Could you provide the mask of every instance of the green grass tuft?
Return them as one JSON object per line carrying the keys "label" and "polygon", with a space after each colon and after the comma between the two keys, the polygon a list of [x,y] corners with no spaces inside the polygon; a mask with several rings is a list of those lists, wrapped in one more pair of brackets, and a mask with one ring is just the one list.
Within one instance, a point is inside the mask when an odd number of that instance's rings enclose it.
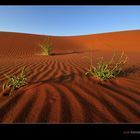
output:
{"label": "green grass tuft", "polygon": [[[125,64],[126,63],[128,58],[127,55],[126,56],[124,52],[122,52],[118,60],[115,61],[115,55],[116,57],[115,53],[114,55],[110,61],[109,62],[105,62],[103,61],[103,57],[101,58],[99,62],[98,62],[96,67],[94,66],[93,65],[91,62],[90,67],[85,74],[86,76],[89,75],[90,75],[97,78],[98,79],[102,80],[106,80],[109,79],[114,78],[118,75],[124,70],[122,69]],[[92,63],[92,59],[91,57],[91,61]]]}
{"label": "green grass tuft", "polygon": [[23,67],[21,72],[20,76],[9,76],[5,74],[5,76],[7,79],[2,86],[2,88],[3,92],[6,88],[10,88],[9,96],[10,95],[11,95],[14,90],[19,88],[27,84],[26,80],[27,80],[26,76],[26,72],[25,67]]}
{"label": "green grass tuft", "polygon": [[46,55],[48,55],[46,56],[51,55],[52,49],[52,45],[48,37],[46,40],[45,38],[45,41],[41,44],[39,44],[42,50],[42,54]]}

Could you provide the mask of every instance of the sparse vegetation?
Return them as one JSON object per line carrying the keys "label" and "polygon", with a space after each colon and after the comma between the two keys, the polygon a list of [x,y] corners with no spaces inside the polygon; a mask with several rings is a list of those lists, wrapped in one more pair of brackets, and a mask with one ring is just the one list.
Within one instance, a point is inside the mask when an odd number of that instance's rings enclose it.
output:
{"label": "sparse vegetation", "polygon": [[49,39],[50,38],[46,38],[44,42],[41,44],[39,44],[42,50],[42,54],[44,55],[48,55],[46,56],[51,55],[52,49],[52,45]]}
{"label": "sparse vegetation", "polygon": [[26,76],[26,72],[25,67],[23,67],[21,72],[20,76],[9,76],[5,74],[5,75],[7,79],[2,86],[2,88],[3,92],[6,88],[10,88],[9,96],[10,95],[11,95],[14,90],[19,88],[27,84],[26,80],[27,80]]}
{"label": "sparse vegetation", "polygon": [[[97,79],[104,80],[105,80],[109,79],[114,78],[118,75],[124,70],[122,69],[125,64],[126,63],[128,58],[127,56],[123,51],[119,57],[116,57],[115,52],[111,60],[108,62],[103,61],[103,57],[102,56],[99,62],[98,61],[96,68],[95,65],[94,67],[92,63],[92,59],[91,57],[91,62],[90,67],[85,74],[86,76],[89,75],[90,75],[97,78]],[[116,58],[117,60],[114,59]]]}

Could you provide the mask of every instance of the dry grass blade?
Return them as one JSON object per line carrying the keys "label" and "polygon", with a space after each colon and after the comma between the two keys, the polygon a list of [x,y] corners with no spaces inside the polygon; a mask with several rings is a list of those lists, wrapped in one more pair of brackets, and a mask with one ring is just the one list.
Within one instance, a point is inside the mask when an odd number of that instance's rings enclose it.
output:
{"label": "dry grass blade", "polygon": [[90,75],[97,78],[101,80],[105,80],[109,79],[114,78],[118,75],[120,75],[118,74],[124,70],[122,69],[125,64],[126,63],[128,58],[127,55],[126,56],[124,52],[122,52],[118,60],[116,62],[115,60],[116,54],[114,53],[113,57],[111,59],[108,63],[103,61],[103,57],[102,56],[99,62],[98,62],[96,67],[91,64],[90,67],[85,74],[86,76],[89,75]]}
{"label": "dry grass blade", "polygon": [[41,44],[39,44],[42,50],[42,54],[46,55],[48,55],[46,56],[51,55],[52,49],[52,45],[48,37],[46,40],[45,38],[45,41]]}
{"label": "dry grass blade", "polygon": [[25,67],[23,67],[21,73],[19,77],[17,76],[9,76],[5,74],[5,76],[7,79],[2,86],[2,87],[3,92],[6,88],[10,88],[9,96],[10,95],[11,95],[14,90],[19,88],[27,84],[26,72]]}

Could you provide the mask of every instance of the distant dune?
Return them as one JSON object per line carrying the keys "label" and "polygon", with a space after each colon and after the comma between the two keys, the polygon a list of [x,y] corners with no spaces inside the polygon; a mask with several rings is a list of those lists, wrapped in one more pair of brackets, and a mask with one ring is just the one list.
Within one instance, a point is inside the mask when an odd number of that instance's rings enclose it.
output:
{"label": "distant dune", "polygon": [[[140,40],[139,42],[140,36],[140,30],[136,31],[132,31],[116,32],[111,33],[95,34],[91,35],[66,37],[52,36],[51,37],[53,44],[54,53],[60,52],[64,53],[66,52],[70,52],[86,50],[93,49],[110,50],[114,49],[128,51],[132,51],[136,52],[140,51]],[[43,41],[46,36],[40,35],[27,34],[17,33],[4,32],[0,32],[0,50],[1,48],[0,54],[7,55],[20,55],[24,54],[27,55],[31,55],[40,51],[40,49],[38,46],[39,43]]]}
{"label": "distant dune", "polygon": [[[20,33],[0,32],[0,87],[5,79],[4,74],[10,75],[19,74],[22,66],[27,66],[27,76],[29,84],[26,86],[14,91],[14,93],[10,96],[6,96],[0,95],[0,122],[8,123],[15,122],[32,123],[36,122],[55,123],[95,123],[99,122],[104,123],[108,122],[111,123],[125,123],[140,122],[140,30],[136,30],[134,31],[127,31],[77,36],[70,36],[66,37],[62,36],[51,36],[50,39],[52,41],[53,55],[48,57],[47,56],[39,55],[41,51],[39,45],[47,36],[41,35],[26,34]],[[126,76],[119,77],[106,82],[98,82],[90,77],[86,77],[85,74],[90,62],[84,56],[90,56],[92,51],[94,65],[102,55],[106,61],[112,57],[114,50],[119,52],[124,51],[128,56],[128,61],[125,67]]]}

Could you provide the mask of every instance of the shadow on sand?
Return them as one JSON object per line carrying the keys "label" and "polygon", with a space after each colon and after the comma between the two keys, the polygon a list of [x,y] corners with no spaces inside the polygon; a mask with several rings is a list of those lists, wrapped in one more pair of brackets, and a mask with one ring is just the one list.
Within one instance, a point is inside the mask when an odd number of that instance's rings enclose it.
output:
{"label": "shadow on sand", "polygon": [[[34,82],[29,82],[29,86],[28,84],[24,90],[26,90],[26,91],[30,89],[32,89],[36,87],[46,83],[47,84],[55,83],[59,83],[59,84],[71,82],[75,79],[75,75],[78,75],[74,73],[70,73],[72,74],[64,74],[56,78],[51,78],[46,80],[42,80]],[[32,86],[34,87],[29,87]]]}
{"label": "shadow on sand", "polygon": [[140,66],[136,66],[134,65],[125,69],[121,72],[120,73],[118,76],[119,77],[126,77],[130,75],[130,74],[134,74],[135,73],[140,72]]}
{"label": "shadow on sand", "polygon": [[74,51],[61,53],[54,53],[50,54],[53,56],[54,55],[62,55],[75,54],[84,53],[89,52],[93,52],[94,51],[94,52],[99,50],[82,50],[84,51]]}

